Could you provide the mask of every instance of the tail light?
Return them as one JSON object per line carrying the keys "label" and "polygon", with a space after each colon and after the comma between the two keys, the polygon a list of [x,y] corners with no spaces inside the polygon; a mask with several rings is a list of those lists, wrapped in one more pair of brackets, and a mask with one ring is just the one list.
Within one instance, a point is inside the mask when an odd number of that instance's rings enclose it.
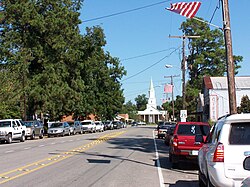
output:
{"label": "tail light", "polygon": [[176,147],[178,146],[178,137],[179,136],[175,135],[173,137],[173,146]]}
{"label": "tail light", "polygon": [[224,162],[224,145],[222,143],[218,143],[218,144],[214,153],[213,162]]}

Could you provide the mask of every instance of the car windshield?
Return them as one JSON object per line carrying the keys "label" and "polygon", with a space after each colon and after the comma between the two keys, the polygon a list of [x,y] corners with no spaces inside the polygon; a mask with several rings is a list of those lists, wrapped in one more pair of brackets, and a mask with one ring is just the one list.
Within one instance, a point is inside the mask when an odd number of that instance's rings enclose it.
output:
{"label": "car windshield", "polygon": [[244,122],[246,123],[232,123],[231,126],[229,141],[230,144],[235,145],[250,145],[250,123],[248,122]]}
{"label": "car windshield", "polygon": [[91,122],[82,122],[82,125],[87,125],[91,124]]}
{"label": "car windshield", "polygon": [[0,123],[0,127],[11,127],[11,121],[3,121],[1,122]]}
{"label": "car windshield", "polygon": [[189,125],[184,124],[182,125],[180,124],[178,128],[177,134],[184,135],[191,135],[202,134],[204,136],[208,135],[209,131],[209,126],[205,125],[195,125],[197,124]]}
{"label": "car windshield", "polygon": [[29,127],[33,126],[33,122],[24,121],[24,125],[27,127]]}
{"label": "car windshield", "polygon": [[68,123],[72,128],[74,126],[74,122],[68,122]]}
{"label": "car windshield", "polygon": [[51,128],[56,128],[63,127],[63,124],[61,123],[52,123],[50,127]]}
{"label": "car windshield", "polygon": [[169,129],[169,126],[163,125],[158,127],[160,128],[158,129]]}

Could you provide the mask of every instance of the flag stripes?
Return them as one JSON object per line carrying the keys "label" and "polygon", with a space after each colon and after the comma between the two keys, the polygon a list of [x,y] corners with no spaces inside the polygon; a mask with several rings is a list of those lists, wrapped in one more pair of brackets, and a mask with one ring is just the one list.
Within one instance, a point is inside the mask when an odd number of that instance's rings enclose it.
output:
{"label": "flag stripes", "polygon": [[167,10],[172,11],[181,15],[189,18],[193,18],[196,14],[201,4],[201,2],[192,2],[188,3],[184,2],[178,2],[180,3],[175,3],[171,4],[171,8],[167,8]]}

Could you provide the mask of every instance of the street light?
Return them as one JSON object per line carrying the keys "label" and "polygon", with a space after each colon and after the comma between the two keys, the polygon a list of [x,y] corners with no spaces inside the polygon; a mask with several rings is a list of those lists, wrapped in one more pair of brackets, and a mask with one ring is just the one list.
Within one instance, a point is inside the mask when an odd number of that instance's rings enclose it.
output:
{"label": "street light", "polygon": [[[182,68],[177,68],[180,69],[182,72],[182,103],[183,101],[182,109],[185,110],[186,110],[186,93],[185,78],[185,70],[186,70],[183,62],[182,64]],[[168,68],[173,68],[173,66],[168,64],[166,64],[165,67]]]}

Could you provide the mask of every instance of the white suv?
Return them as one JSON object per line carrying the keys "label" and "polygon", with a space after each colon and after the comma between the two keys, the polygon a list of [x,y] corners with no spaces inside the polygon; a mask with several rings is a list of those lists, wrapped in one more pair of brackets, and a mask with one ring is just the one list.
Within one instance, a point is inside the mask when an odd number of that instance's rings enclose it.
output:
{"label": "white suv", "polygon": [[210,134],[207,138],[204,145],[199,151],[198,157],[199,167],[199,182],[200,186],[207,186],[232,187],[241,186],[242,181],[250,175],[250,171],[243,168],[243,164],[246,158],[250,157],[250,114],[235,114],[233,115],[227,116],[220,119],[217,122],[212,128]]}
{"label": "white suv", "polygon": [[90,120],[83,120],[85,121],[81,121],[81,125],[82,125],[83,132],[92,132],[90,133],[96,132],[96,123],[95,125],[94,121]]}

